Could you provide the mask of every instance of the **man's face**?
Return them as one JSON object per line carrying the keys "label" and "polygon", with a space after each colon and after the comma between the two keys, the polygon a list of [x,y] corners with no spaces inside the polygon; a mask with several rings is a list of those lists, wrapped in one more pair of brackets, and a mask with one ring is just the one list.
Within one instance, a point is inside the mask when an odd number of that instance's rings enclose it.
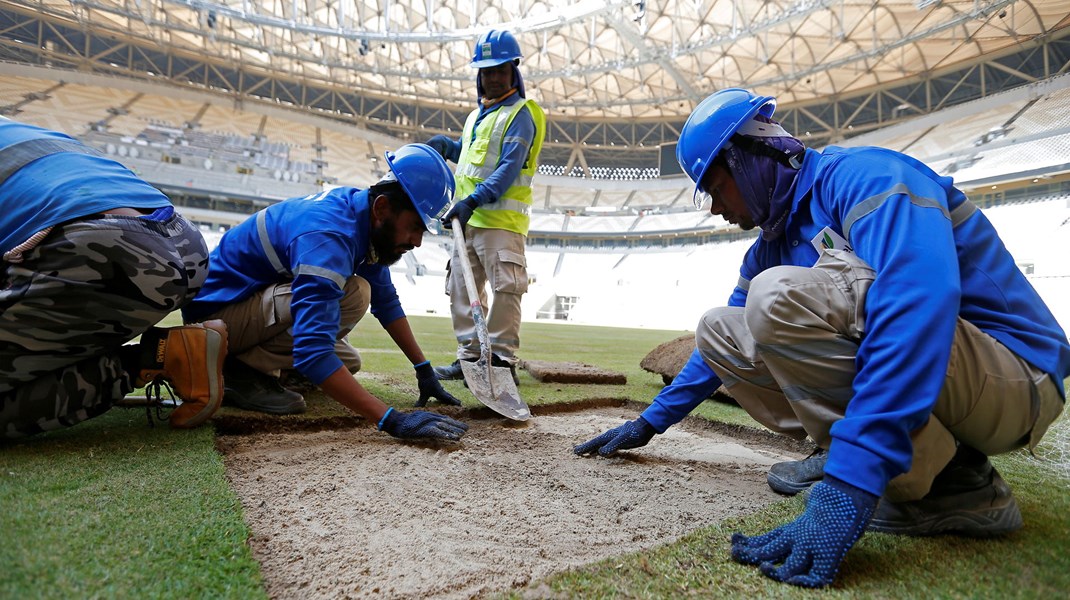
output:
{"label": "man's face", "polygon": [[396,213],[389,208],[389,202],[385,196],[381,196],[376,201],[375,214],[379,223],[372,227],[370,234],[370,241],[378,257],[378,265],[391,265],[399,261],[405,253],[421,245],[424,232],[426,231],[423,221],[414,210],[404,210]]}
{"label": "man's face", "polygon": [[730,223],[740,226],[744,230],[754,229],[755,224],[744,202],[734,179],[726,168],[718,164],[714,164],[707,171],[701,181],[701,189],[711,196],[710,213],[721,216]]}
{"label": "man's face", "polygon": [[481,79],[482,86],[486,98],[498,98],[505,94],[513,86],[512,77],[512,65],[509,61],[500,65],[480,69],[478,75]]}

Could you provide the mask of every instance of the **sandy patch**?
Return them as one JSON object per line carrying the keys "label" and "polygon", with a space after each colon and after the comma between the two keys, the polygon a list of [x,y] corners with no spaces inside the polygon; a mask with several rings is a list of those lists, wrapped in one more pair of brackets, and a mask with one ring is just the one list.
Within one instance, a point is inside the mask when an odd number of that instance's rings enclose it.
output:
{"label": "sandy patch", "polygon": [[604,408],[566,414],[539,416],[521,425],[501,419],[469,420],[472,427],[462,444],[447,447],[401,443],[369,428],[303,433],[278,433],[220,437],[228,477],[241,500],[252,532],[251,547],[260,563],[269,594],[275,598],[462,598],[520,587],[558,571],[674,540],[693,529],[754,509],[777,498],[764,483],[767,467],[785,456],[712,431],[674,428],[645,447],[619,458],[596,459],[573,456],[571,446],[635,416],[628,410]]}

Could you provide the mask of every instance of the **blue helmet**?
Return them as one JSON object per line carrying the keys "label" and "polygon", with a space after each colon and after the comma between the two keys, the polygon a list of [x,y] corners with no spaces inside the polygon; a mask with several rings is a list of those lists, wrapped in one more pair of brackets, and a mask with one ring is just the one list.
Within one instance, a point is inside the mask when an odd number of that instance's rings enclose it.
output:
{"label": "blue helmet", "polygon": [[683,170],[695,184],[695,197],[700,194],[700,182],[717,155],[737,131],[757,114],[771,119],[776,107],[776,100],[770,96],[760,96],[739,88],[727,88],[716,92],[705,99],[694,109],[681,131],[676,150],[678,162]]}
{"label": "blue helmet", "polygon": [[389,151],[385,152],[385,158],[394,178],[399,182],[423,220],[430,231],[452,201],[455,190],[455,180],[453,174],[440,154],[429,146],[421,143],[414,143],[403,146],[395,152]]}
{"label": "blue helmet", "polygon": [[473,57],[470,66],[480,69],[491,67],[522,58],[522,54],[517,40],[509,31],[501,30],[491,30],[481,36],[475,46]]}

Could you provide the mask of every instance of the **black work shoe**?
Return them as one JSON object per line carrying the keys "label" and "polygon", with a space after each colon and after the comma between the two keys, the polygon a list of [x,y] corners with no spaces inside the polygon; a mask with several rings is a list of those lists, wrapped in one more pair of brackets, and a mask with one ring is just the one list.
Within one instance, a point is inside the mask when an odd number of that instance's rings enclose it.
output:
{"label": "black work shoe", "polygon": [[961,445],[959,451],[945,469],[937,476],[929,493],[921,500],[894,503],[882,498],[868,527],[869,531],[912,536],[923,536],[950,533],[974,537],[993,537],[1013,532],[1022,527],[1022,518],[1010,488],[983,454]]}
{"label": "black work shoe", "polygon": [[224,366],[224,404],[248,410],[280,415],[303,413],[306,409],[306,404],[301,394],[283,388],[278,379],[263,373],[237,359],[228,358]]}
{"label": "black work shoe", "polygon": [[505,367],[509,368],[514,384],[518,386],[520,382],[516,371],[516,367],[496,354],[492,354],[492,359],[491,363],[492,367]]}
{"label": "black work shoe", "polygon": [[434,367],[434,372],[438,380],[459,380],[463,379],[463,371],[458,360],[454,360],[450,365],[442,367]]}
{"label": "black work shoe", "polygon": [[304,375],[296,370],[283,370],[279,380],[280,385],[284,388],[302,395],[317,390],[319,387],[314,384]]}
{"label": "black work shoe", "polygon": [[805,459],[797,461],[788,461],[777,463],[771,466],[767,475],[767,481],[770,488],[779,493],[787,495],[796,495],[824,478],[824,467],[828,457],[828,451],[819,447]]}

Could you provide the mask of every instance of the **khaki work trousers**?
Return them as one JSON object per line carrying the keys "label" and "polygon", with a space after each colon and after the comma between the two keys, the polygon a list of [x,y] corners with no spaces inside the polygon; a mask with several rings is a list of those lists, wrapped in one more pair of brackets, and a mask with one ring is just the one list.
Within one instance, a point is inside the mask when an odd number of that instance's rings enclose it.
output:
{"label": "khaki work trousers", "polygon": [[[856,373],[855,356],[865,329],[864,310],[866,294],[875,276],[871,267],[849,252],[825,251],[813,268],[782,266],[767,270],[751,281],[746,308],[728,307],[707,311],[697,327],[696,342],[703,359],[720,376],[730,393],[753,418],[770,429],[801,440],[808,435],[819,447],[829,448],[831,424],[842,418],[853,395],[852,384]],[[958,319],[946,379],[927,424],[912,432],[913,454],[912,470],[892,479],[884,495],[894,503],[918,499],[927,494],[936,475],[951,461],[959,441],[989,456],[1037,444],[1064,407],[1055,382],[969,322]],[[904,382],[903,395],[910,395],[909,382]]]}
{"label": "khaki work trousers", "polygon": [[[292,291],[288,282],[269,286],[244,300],[226,307],[205,319],[222,319],[228,327],[229,355],[266,374],[278,377],[282,370],[293,369],[293,319],[291,311]],[[341,303],[341,325],[337,334],[336,353],[350,372],[355,373],[361,369],[360,353],[345,339],[368,310],[370,303],[370,285],[364,278],[353,276],[347,279]]]}
{"label": "khaki work trousers", "polygon": [[[480,303],[483,308],[492,352],[511,364],[516,362],[516,353],[520,345],[521,299],[529,287],[525,253],[525,236],[505,230],[467,227],[465,232],[468,257],[472,267],[474,280],[480,296]],[[455,247],[453,256],[447,268],[446,294],[450,296],[453,328],[458,342],[457,359],[479,358],[480,350],[468,294],[457,253],[459,249]],[[488,305],[486,287],[488,281],[494,293],[492,305]]]}

